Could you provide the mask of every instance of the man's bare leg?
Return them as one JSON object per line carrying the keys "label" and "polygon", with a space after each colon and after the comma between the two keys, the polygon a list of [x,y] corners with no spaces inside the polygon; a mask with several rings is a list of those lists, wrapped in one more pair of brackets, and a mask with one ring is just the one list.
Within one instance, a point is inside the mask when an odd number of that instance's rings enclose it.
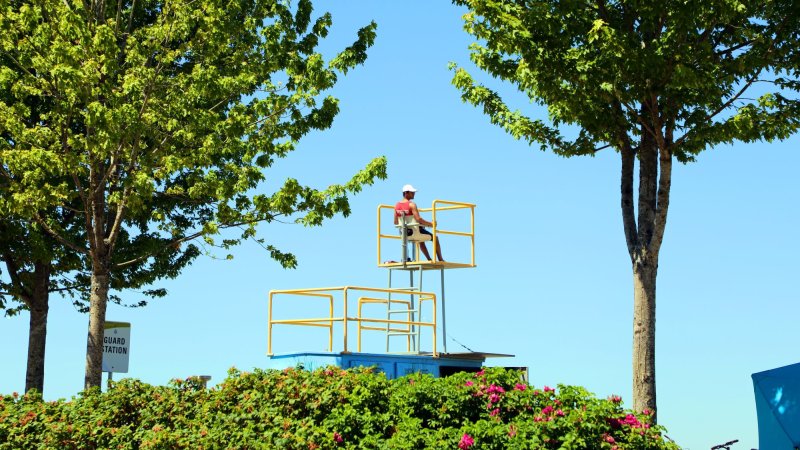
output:
{"label": "man's bare leg", "polygon": [[436,251],[437,257],[439,262],[443,262],[444,260],[442,256],[442,252],[440,242],[439,244],[439,239],[437,236],[436,241]]}
{"label": "man's bare leg", "polygon": [[420,249],[421,251],[428,261],[431,261],[431,257],[430,256],[427,248],[424,242],[420,242]]}

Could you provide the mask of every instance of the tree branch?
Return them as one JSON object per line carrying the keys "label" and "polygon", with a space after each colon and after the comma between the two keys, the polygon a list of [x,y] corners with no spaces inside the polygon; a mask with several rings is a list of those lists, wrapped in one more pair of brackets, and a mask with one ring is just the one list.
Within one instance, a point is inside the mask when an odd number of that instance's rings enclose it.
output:
{"label": "tree branch", "polygon": [[19,266],[11,253],[6,250],[3,254],[3,260],[6,264],[7,271],[11,282],[12,287],[16,288],[19,292],[8,292],[10,296],[19,297],[28,308],[32,308],[33,304],[30,291],[21,280],[19,273]]}
{"label": "tree branch", "polygon": [[612,147],[612,144],[608,144],[595,148],[593,151],[592,149],[592,153],[596,153],[607,148]]}
{"label": "tree branch", "polygon": [[657,259],[663,239],[668,213],[671,185],[672,163],[672,155],[669,148],[662,148],[659,152],[659,159],[660,171],[656,212],[654,228],[654,233],[650,250]]}
{"label": "tree branch", "polygon": [[[621,192],[621,211],[627,248],[632,262],[634,261],[635,250],[638,240],[633,199],[633,179],[635,155],[635,150],[631,144],[630,138],[625,129],[617,129],[617,139],[621,157],[621,180],[620,184]],[[613,106],[619,115],[623,116],[622,106],[620,102],[615,100]]]}
{"label": "tree branch", "polygon": [[[206,234],[205,232],[201,231],[192,234],[169,242],[157,250],[127,261],[119,263],[114,265],[114,268],[122,268],[145,260],[153,256],[168,247],[173,247],[185,242],[193,240]],[[218,227],[221,229],[225,229],[258,223],[273,219],[278,216],[271,216],[267,218],[222,225]]]}
{"label": "tree branch", "polygon": [[34,219],[46,232],[60,243],[73,250],[79,253],[84,254],[89,254],[89,251],[68,240],[62,236],[46,223],[46,222],[38,213],[34,215]]}
{"label": "tree branch", "polygon": [[741,49],[748,46],[752,45],[755,41],[754,39],[751,39],[734,46],[720,51],[715,53],[716,56],[721,56],[726,54],[729,55],[733,52]]}

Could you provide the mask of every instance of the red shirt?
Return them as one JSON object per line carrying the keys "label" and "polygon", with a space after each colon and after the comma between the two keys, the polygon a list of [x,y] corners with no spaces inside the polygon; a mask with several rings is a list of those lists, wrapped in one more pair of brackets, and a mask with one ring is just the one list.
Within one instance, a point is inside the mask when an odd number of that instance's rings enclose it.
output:
{"label": "red shirt", "polygon": [[396,213],[404,212],[407,215],[411,215],[411,202],[405,201],[400,201],[402,202],[398,202],[395,206],[395,209]]}
{"label": "red shirt", "polygon": [[395,204],[395,218],[400,217],[400,213],[404,213],[406,217],[407,216],[413,216],[411,209],[411,202],[402,201]]}

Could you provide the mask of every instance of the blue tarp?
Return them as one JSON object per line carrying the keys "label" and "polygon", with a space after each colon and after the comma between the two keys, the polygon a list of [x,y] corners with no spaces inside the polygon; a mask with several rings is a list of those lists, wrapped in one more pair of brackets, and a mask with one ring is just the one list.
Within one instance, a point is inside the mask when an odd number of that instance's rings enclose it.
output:
{"label": "blue tarp", "polygon": [[792,450],[800,448],[800,363],[752,374],[755,394],[759,437],[759,450]]}

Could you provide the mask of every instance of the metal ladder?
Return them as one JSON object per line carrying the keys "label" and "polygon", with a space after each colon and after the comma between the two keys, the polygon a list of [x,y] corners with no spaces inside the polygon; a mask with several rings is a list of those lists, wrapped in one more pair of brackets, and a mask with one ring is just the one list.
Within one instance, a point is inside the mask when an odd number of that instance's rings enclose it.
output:
{"label": "metal ladder", "polygon": [[[395,270],[403,270],[409,272],[409,287],[395,288],[414,292],[422,292],[423,272],[423,265],[417,262],[417,245],[413,242],[411,256],[408,256],[408,246],[409,242],[406,224],[401,215],[402,257],[403,267],[388,268],[388,288],[392,290],[392,275]],[[411,294],[409,303],[407,307],[403,302],[393,302],[390,292],[387,303],[387,320],[391,320],[394,315],[401,314],[407,314],[410,321],[422,321],[422,316],[421,310],[415,300],[415,296]],[[420,353],[420,327],[412,325],[406,330],[391,329],[391,324],[387,322],[386,331],[386,352],[390,352],[390,338],[394,336],[406,336],[409,341],[407,348],[416,353]],[[444,268],[439,269],[441,276],[441,298],[444,299]],[[444,318],[444,305],[442,301],[442,337],[446,338],[446,332]],[[414,285],[414,270],[419,272],[418,285]],[[398,309],[392,308],[395,303],[403,303],[405,307]],[[443,344],[443,351],[446,351],[446,340]]]}

